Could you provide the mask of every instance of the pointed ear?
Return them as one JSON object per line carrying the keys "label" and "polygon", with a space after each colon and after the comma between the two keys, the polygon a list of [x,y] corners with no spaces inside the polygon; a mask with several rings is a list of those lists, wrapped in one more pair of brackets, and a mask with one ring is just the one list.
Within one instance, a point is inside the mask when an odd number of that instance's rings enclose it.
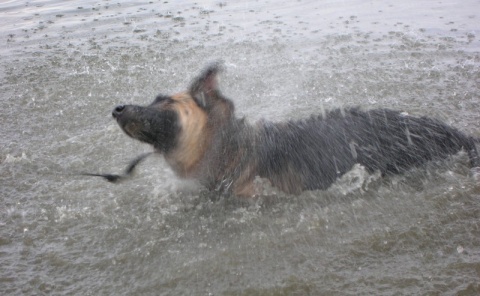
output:
{"label": "pointed ear", "polygon": [[218,74],[221,70],[221,62],[216,62],[207,67],[192,83],[189,89],[189,93],[194,99],[201,108],[210,109],[219,97],[218,84]]}

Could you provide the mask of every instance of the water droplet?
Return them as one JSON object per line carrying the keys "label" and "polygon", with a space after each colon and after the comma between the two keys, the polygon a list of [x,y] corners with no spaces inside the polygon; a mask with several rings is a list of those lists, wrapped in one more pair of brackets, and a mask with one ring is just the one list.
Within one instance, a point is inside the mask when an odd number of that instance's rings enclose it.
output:
{"label": "water droplet", "polygon": [[457,248],[457,252],[460,254],[464,252],[464,248],[463,247],[459,245]]}

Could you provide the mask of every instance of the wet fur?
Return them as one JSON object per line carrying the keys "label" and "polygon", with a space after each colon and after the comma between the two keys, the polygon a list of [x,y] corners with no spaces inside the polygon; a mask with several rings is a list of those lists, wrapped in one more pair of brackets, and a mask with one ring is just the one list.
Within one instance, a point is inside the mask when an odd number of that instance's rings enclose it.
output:
{"label": "wet fur", "polygon": [[431,160],[444,158],[463,149],[468,152],[472,167],[480,167],[480,161],[475,145],[476,140],[441,122],[424,117],[412,117],[393,110],[383,109],[364,111],[358,108],[328,111],[324,116],[313,116],[304,120],[275,123],[261,121],[253,125],[234,116],[234,104],[220,93],[217,83],[217,75],[220,69],[219,64],[214,64],[201,73],[193,82],[187,91],[169,96],[159,95],[150,106],[123,105],[115,108],[113,114],[121,128],[131,137],[150,144],[161,154],[179,177],[195,179],[211,190],[230,192],[242,196],[251,196],[255,194],[254,181],[256,176],[267,179],[275,186],[288,193],[297,194],[305,190],[326,189],[358,162],[371,172],[378,170],[383,174],[400,173]]}

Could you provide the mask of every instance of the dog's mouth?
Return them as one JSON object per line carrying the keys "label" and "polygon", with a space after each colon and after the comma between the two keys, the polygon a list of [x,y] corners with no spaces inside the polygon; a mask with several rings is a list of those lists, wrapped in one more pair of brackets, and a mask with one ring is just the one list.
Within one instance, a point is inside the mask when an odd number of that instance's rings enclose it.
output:
{"label": "dog's mouth", "polygon": [[145,127],[148,126],[148,120],[141,120],[141,113],[138,107],[127,105],[118,105],[112,112],[112,116],[117,122],[120,127],[126,134],[132,138],[137,139],[144,142],[151,143],[149,140],[150,137],[145,137]]}
{"label": "dog's mouth", "polygon": [[165,152],[174,146],[179,129],[177,122],[177,117],[175,112],[171,110],[163,110],[159,111],[151,108],[132,105],[118,105],[112,112],[113,117],[124,132],[130,137],[152,145],[160,151]]}
{"label": "dog's mouth", "polygon": [[117,118],[117,122],[121,129],[130,137],[137,140],[150,144],[155,145],[158,137],[154,134],[156,133],[147,127],[149,127],[148,120],[144,122],[134,119],[123,119]]}

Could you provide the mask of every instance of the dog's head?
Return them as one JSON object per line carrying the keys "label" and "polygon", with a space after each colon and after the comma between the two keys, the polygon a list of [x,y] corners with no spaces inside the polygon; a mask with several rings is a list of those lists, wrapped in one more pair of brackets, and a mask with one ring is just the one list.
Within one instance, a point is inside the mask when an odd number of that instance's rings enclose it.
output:
{"label": "dog's head", "polygon": [[159,95],[149,106],[125,105],[119,105],[113,110],[112,114],[123,131],[131,137],[154,146],[157,151],[166,154],[174,154],[191,162],[196,162],[208,146],[214,131],[220,128],[233,117],[234,106],[231,101],[222,96],[218,88],[218,81],[217,76],[220,70],[220,63],[215,63],[204,70],[192,83],[187,91],[171,95]]}

